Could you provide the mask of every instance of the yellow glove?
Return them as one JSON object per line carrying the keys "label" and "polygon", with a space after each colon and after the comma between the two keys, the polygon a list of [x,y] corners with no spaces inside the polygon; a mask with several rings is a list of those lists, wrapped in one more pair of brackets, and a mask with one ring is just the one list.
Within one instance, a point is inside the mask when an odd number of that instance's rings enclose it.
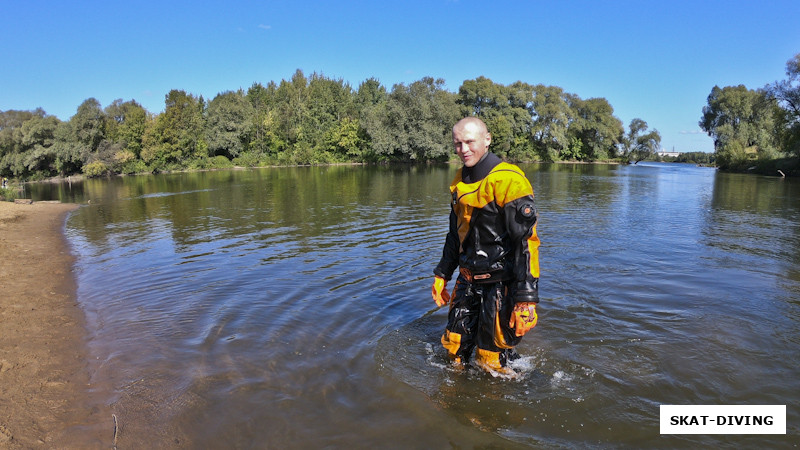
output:
{"label": "yellow glove", "polygon": [[538,316],[536,312],[536,303],[530,302],[522,302],[516,304],[512,312],[508,326],[515,330],[516,337],[521,337],[533,328],[536,324],[538,320]]}
{"label": "yellow glove", "polygon": [[450,300],[450,295],[446,288],[447,281],[440,277],[436,276],[432,288],[432,296],[434,300],[439,307],[446,305]]}

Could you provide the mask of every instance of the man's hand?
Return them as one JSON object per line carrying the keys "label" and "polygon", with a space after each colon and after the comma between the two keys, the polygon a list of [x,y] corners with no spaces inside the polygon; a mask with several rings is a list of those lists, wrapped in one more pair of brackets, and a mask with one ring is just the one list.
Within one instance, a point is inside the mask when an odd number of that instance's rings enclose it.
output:
{"label": "man's hand", "polygon": [[516,304],[512,312],[509,323],[509,327],[513,328],[517,337],[521,337],[536,325],[538,318],[536,311],[536,303],[532,302],[522,302]]}
{"label": "man's hand", "polygon": [[450,295],[446,288],[447,281],[443,278],[436,276],[432,288],[432,296],[437,306],[441,307],[449,303],[450,299]]}

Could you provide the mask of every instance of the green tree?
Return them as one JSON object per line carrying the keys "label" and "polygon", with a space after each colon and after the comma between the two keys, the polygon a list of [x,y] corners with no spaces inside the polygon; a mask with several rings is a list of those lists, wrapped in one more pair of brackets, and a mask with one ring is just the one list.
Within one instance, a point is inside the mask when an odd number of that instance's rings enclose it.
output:
{"label": "green tree", "polygon": [[502,157],[506,157],[510,155],[512,147],[515,143],[513,125],[508,116],[498,114],[494,114],[490,117],[484,119],[488,129],[491,133],[492,139],[491,143],[492,151]]}
{"label": "green tree", "polygon": [[303,140],[306,132],[303,128],[308,111],[308,80],[305,76],[302,71],[298,69],[294,74],[290,81],[282,80],[275,92],[275,110],[277,114],[279,137],[281,141],[286,142],[287,146],[291,148],[299,141]]}
{"label": "green tree", "polygon": [[265,127],[277,124],[277,135],[274,140],[280,143],[285,143],[286,151],[278,155],[278,161],[288,163],[311,163],[328,162],[332,155],[326,154],[326,139],[333,130],[340,126],[340,121],[346,118],[353,119],[357,118],[357,111],[353,102],[353,92],[351,87],[341,79],[334,80],[315,73],[307,78],[299,68],[289,81],[283,79],[275,91],[274,115],[267,114],[263,123]]}
{"label": "green tree", "polygon": [[574,114],[567,100],[567,96],[561,87],[553,86],[545,86],[540,84],[533,87],[533,97],[529,105],[529,109],[533,120],[530,131],[534,148],[545,161],[557,161],[563,159],[565,151],[568,147],[569,140],[567,134],[570,123],[574,118]]}
{"label": "green tree", "polygon": [[249,88],[246,96],[253,108],[254,116],[251,121],[253,128],[251,135],[250,151],[253,152],[256,160],[266,155],[274,155],[286,149],[287,145],[280,131],[280,123],[276,105],[277,101],[276,94],[278,87],[274,81],[270,81],[266,87],[259,83],[255,83]]}
{"label": "green tree", "polygon": [[85,160],[88,154],[81,145],[76,144],[75,132],[73,130],[73,123],[70,121],[63,121],[58,126],[54,134],[54,139],[53,152],[55,156],[55,168],[58,173],[63,176],[73,174],[80,173]]}
{"label": "green tree", "polygon": [[109,176],[118,171],[125,162],[130,162],[123,149],[122,144],[108,140],[103,140],[99,145],[96,152],[90,154],[84,163],[81,169],[84,175],[91,177]]}
{"label": "green tree", "polygon": [[55,116],[47,116],[35,115],[22,124],[22,148],[24,155],[23,161],[28,173],[38,177],[50,177],[57,173],[55,162],[56,162],[56,156],[54,152],[55,134],[60,122]]}
{"label": "green tree", "polygon": [[461,115],[474,115],[483,119],[492,135],[492,151],[503,157],[509,157],[513,159],[524,159],[532,156],[532,147],[529,143],[532,116],[529,110],[532,103],[533,87],[521,82],[517,82],[509,86],[498,84],[485,77],[480,77],[474,80],[466,80],[459,89],[456,102],[462,107]]}
{"label": "green tree", "polygon": [[0,113],[0,175],[5,177],[10,176],[26,179],[31,178],[43,178],[56,174],[55,165],[54,145],[56,141],[56,132],[61,122],[54,116],[48,115],[39,107],[34,111],[19,111],[11,110]]}
{"label": "green tree", "polygon": [[252,121],[256,116],[253,107],[241,91],[235,92],[229,91],[218,95],[209,103],[206,113],[206,138],[208,145],[209,156],[221,155],[233,159],[249,148],[252,132],[254,128]]}
{"label": "green tree", "polygon": [[360,153],[359,161],[371,161],[379,159],[374,149],[377,146],[384,146],[391,140],[387,121],[385,120],[388,100],[388,94],[385,87],[375,78],[370,78],[360,84],[355,96],[355,102],[359,117],[359,133],[363,147]]}
{"label": "green tree", "polygon": [[380,104],[384,104],[388,98],[388,94],[386,88],[375,78],[369,78],[360,84],[356,92],[354,100],[357,110],[362,111],[364,108]]}
{"label": "green tree", "polygon": [[767,95],[765,91],[748,90],[744,85],[721,88],[715,85],[707,99],[708,104],[703,109],[703,115],[699,123],[700,127],[714,140],[715,152],[720,168],[737,170],[745,168],[756,160],[774,158],[777,153],[777,137],[778,120],[782,113],[777,105],[775,99]]}
{"label": "green tree", "polygon": [[[120,101],[112,104],[108,110],[112,115],[108,115],[95,98],[89,98],[79,106],[75,115],[70,119],[68,127],[63,127],[59,130],[62,137],[61,142],[55,147],[56,165],[59,171],[69,173],[82,172],[94,175],[112,173],[116,166],[115,162],[126,144],[119,141],[121,134],[127,132],[126,127],[122,125],[125,121],[125,110],[133,105],[124,106]],[[136,141],[135,146],[141,144]]]}
{"label": "green tree", "polygon": [[105,114],[99,102],[94,98],[89,98],[82,103],[78,108],[76,114],[69,119],[72,126],[73,138],[74,144],[80,146],[80,153],[87,158],[89,154],[96,151],[101,142],[106,138],[105,129],[105,125],[106,119]]}
{"label": "green tree", "polygon": [[786,63],[786,74],[788,79],[776,82],[766,88],[767,94],[776,100],[785,113],[782,115],[780,125],[782,129],[782,144],[784,149],[794,155],[795,157],[800,158],[800,52]]}
{"label": "green tree", "polygon": [[508,99],[506,98],[504,86],[500,85],[485,77],[481,76],[474,80],[465,80],[460,87],[457,96],[457,103],[462,106],[461,116],[476,116],[485,119],[489,119],[498,115],[502,115],[502,111],[508,107]]}
{"label": "green tree", "polygon": [[624,132],[622,122],[613,115],[613,108],[605,98],[593,98],[583,101],[576,96],[571,96],[572,103],[571,108],[575,114],[575,118],[569,126],[568,136],[574,137],[573,143],[579,141],[582,152],[577,159],[598,160],[604,160],[616,154],[616,149]]}
{"label": "green tree", "polygon": [[648,130],[648,124],[643,119],[635,118],[630,122],[628,131],[622,138],[620,144],[621,156],[627,160],[637,163],[650,157],[656,153],[660,147],[661,137],[657,130]]}
{"label": "green tree", "polygon": [[534,101],[534,87],[526,82],[518,81],[506,87],[506,93],[509,103],[509,108],[502,116],[509,122],[512,129],[512,142],[509,143],[508,157],[514,160],[528,160],[537,159],[533,141],[533,128],[534,124],[533,120],[535,113],[533,99]]}
{"label": "green tree", "polygon": [[167,170],[188,166],[188,161],[201,159],[207,157],[207,146],[204,136],[204,122],[203,118],[204,102],[202,97],[198,98],[181,90],[171,90],[165,97],[165,111],[156,118],[153,126],[148,128],[143,139],[144,147],[141,154],[142,159],[155,171]]}
{"label": "green tree", "polygon": [[35,112],[29,111],[10,110],[6,111],[0,111],[0,176],[7,177],[24,176],[26,172],[23,160],[22,127],[25,122],[31,119],[35,115],[44,116],[44,111],[38,110]]}
{"label": "green tree", "polygon": [[139,158],[142,150],[142,143],[150,118],[150,116],[146,109],[133,100],[124,102],[119,98],[105,108],[106,124],[106,136],[112,142],[120,144],[122,148],[130,152],[135,158]]}
{"label": "green tree", "polygon": [[358,119],[352,119],[345,117],[335,126],[328,129],[325,134],[321,146],[322,150],[332,155],[336,161],[361,160],[361,154],[363,150],[362,138],[359,132],[359,123]]}
{"label": "green tree", "polygon": [[444,89],[444,80],[425,77],[407,86],[401,83],[394,85],[386,104],[386,113],[378,134],[368,130],[371,136],[373,149],[379,159],[388,161],[419,162],[448,159],[451,146],[451,128],[460,115],[453,95]]}
{"label": "green tree", "polygon": [[305,139],[318,155],[327,151],[326,137],[343,132],[342,124],[345,120],[350,124],[357,116],[354,100],[354,93],[351,87],[341,79],[330,79],[315,73],[309,78],[308,93],[307,114],[304,119],[303,129],[306,130]]}

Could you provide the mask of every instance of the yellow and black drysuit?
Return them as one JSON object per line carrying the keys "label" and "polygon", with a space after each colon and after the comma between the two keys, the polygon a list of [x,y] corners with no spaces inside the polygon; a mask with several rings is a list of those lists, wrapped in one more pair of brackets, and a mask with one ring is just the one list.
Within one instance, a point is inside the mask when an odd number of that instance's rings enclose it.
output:
{"label": "yellow and black drysuit", "polygon": [[503,162],[494,154],[488,152],[474,167],[462,167],[451,184],[452,204],[449,228],[441,259],[433,273],[448,281],[457,267],[459,272],[449,310],[447,327],[441,340],[451,357],[462,363],[469,362],[472,351],[476,347],[476,362],[491,368],[505,367],[514,347],[521,339],[509,325],[509,319],[515,304],[519,302],[538,302],[538,282],[539,274],[538,253],[539,241],[536,229],[537,217],[532,186],[523,171],[515,165]]}

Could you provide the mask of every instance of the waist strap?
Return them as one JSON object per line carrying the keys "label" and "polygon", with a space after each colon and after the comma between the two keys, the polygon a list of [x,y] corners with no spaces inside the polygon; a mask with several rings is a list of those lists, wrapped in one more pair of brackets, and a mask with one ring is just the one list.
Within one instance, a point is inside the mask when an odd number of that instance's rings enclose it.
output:
{"label": "waist strap", "polygon": [[490,272],[475,272],[465,268],[461,267],[459,269],[460,274],[467,282],[475,284],[492,283],[504,281],[507,278],[504,270],[498,270]]}

